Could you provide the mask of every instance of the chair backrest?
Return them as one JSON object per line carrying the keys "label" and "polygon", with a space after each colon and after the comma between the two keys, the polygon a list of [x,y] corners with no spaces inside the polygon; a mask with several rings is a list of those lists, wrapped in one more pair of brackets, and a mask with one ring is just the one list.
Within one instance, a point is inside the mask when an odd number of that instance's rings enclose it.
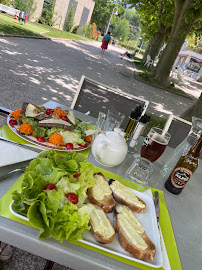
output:
{"label": "chair backrest", "polygon": [[163,132],[168,132],[171,136],[171,138],[168,144],[171,148],[175,148],[186,138],[190,131],[192,124],[192,123],[186,120],[176,116],[172,114],[172,115],[169,116],[163,130],[165,131]]}
{"label": "chair backrest", "polygon": [[97,118],[100,111],[107,113],[108,109],[114,109],[124,114],[125,118],[122,124],[122,127],[125,127],[128,121],[128,116],[130,116],[132,110],[134,110],[140,104],[143,108],[143,115],[148,107],[149,101],[143,99],[133,95],[127,94],[119,90],[114,89],[110,87],[97,82],[84,76],[82,76],[76,93],[72,103],[71,108],[79,111],[85,113],[89,111],[91,116]]}
{"label": "chair backrest", "polygon": [[151,57],[148,53],[147,58],[147,62],[151,60]]}

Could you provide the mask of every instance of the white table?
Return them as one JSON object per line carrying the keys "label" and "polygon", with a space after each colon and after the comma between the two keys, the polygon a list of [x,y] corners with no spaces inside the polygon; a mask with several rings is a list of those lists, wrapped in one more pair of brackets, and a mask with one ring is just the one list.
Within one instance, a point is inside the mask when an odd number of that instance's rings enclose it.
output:
{"label": "white table", "polygon": [[[165,191],[165,197],[170,216],[181,261],[183,270],[197,270],[201,269],[202,218],[201,214],[202,200],[202,169],[199,165],[199,167],[188,184],[180,195],[174,195],[165,190],[164,185],[165,181],[162,177],[160,170],[172,149],[168,147],[160,159],[156,162],[153,177],[149,186]],[[103,255],[75,245],[65,241],[61,244],[53,239],[37,240],[38,230],[6,218],[0,216],[0,239],[2,241],[37,255],[77,270],[121,270],[125,269],[130,270],[139,269],[123,263]],[[124,176],[126,170],[132,162],[134,158],[132,155],[128,155],[126,159],[120,166],[106,169],[119,175]],[[0,196],[1,198],[17,179],[17,175],[5,180],[0,183]],[[96,120],[88,116],[76,112],[76,116],[83,120],[92,121]],[[5,172],[18,167],[20,164],[7,166],[1,169],[0,175]],[[89,161],[94,165],[101,167],[94,159],[90,152]],[[52,104],[55,108],[55,103],[52,102],[48,105]]]}

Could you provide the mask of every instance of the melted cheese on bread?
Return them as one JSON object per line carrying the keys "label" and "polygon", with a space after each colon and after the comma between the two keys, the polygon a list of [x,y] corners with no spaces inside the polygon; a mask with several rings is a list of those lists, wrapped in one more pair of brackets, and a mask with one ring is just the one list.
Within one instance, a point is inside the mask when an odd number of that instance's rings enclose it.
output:
{"label": "melted cheese on bread", "polygon": [[145,208],[145,204],[144,204],[140,201],[138,199],[132,190],[131,190],[127,187],[122,184],[118,181],[116,181],[116,180],[112,182],[110,186],[115,195],[119,196],[121,198],[127,202],[131,204],[135,205],[141,208]]}
{"label": "melted cheese on bread", "polygon": [[132,225],[128,219],[127,218],[126,219],[124,214],[118,214],[117,217],[119,225],[121,228],[128,241],[132,244],[138,248],[142,249],[143,250],[147,249],[148,246],[144,240],[134,227]]}
{"label": "melted cheese on bread", "polygon": [[92,204],[88,203],[87,206],[91,209],[90,216],[90,221],[94,232],[97,232],[102,235],[108,238],[112,237],[115,233],[114,229],[111,224],[110,220],[109,220],[104,212],[101,208],[96,207]]}
{"label": "melted cheese on bread", "polygon": [[118,205],[116,208],[117,213],[119,214],[123,214],[124,217],[130,222],[132,226],[139,234],[143,234],[145,230],[144,229],[143,227],[132,211],[126,206],[124,205]]}
{"label": "melted cheese on bread", "polygon": [[101,201],[102,200],[104,200],[105,196],[108,196],[112,194],[112,192],[107,182],[101,175],[97,174],[94,177],[94,186],[92,188],[92,194],[94,198]]}

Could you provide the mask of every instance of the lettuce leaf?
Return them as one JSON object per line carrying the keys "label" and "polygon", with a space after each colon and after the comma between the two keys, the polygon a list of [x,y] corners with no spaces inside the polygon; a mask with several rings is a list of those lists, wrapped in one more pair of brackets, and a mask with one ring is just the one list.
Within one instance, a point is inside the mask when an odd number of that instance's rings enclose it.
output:
{"label": "lettuce leaf", "polygon": [[[14,211],[20,214],[28,217],[31,224],[40,230],[39,234],[39,238],[44,238],[53,237],[62,243],[63,240],[76,241],[82,238],[84,230],[89,229],[89,222],[90,214],[80,211],[79,207],[82,207],[86,197],[86,192],[88,188],[93,186],[94,182],[93,174],[94,168],[87,160],[85,156],[79,153],[72,152],[68,153],[65,157],[59,156],[55,150],[48,150],[40,153],[37,158],[31,161],[29,166],[23,176],[21,188],[20,192],[15,191],[12,195],[14,201],[13,206]],[[64,196],[70,192],[77,194],[79,201],[76,206]],[[57,189],[51,190],[42,190],[48,184],[52,184],[56,185]],[[79,177],[74,178],[73,175],[79,172],[81,173]]]}
{"label": "lettuce leaf", "polygon": [[22,117],[22,122],[26,122],[26,123],[31,125],[34,131],[32,134],[32,136],[37,137],[45,137],[46,132],[46,128],[38,126],[38,121],[33,118]]}

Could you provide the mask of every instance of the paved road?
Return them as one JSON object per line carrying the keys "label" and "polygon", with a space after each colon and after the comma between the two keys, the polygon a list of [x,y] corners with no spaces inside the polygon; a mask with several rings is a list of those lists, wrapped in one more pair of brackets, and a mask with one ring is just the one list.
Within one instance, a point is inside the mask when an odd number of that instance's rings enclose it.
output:
{"label": "paved road", "polygon": [[193,103],[193,101],[183,97],[148,85],[134,79],[134,73],[132,63],[126,59],[120,59],[119,55],[122,50],[111,45],[104,55],[100,53],[100,43],[91,41],[87,42],[60,40],[54,40],[54,41],[23,38],[6,37],[8,38],[0,38],[0,79],[0,105],[13,109],[19,108],[23,101],[28,101],[41,104],[49,100],[54,100],[69,106],[71,103],[76,91],[78,83],[83,74],[102,83],[149,100],[150,104],[148,110],[156,114],[161,115],[173,113],[178,116]]}

